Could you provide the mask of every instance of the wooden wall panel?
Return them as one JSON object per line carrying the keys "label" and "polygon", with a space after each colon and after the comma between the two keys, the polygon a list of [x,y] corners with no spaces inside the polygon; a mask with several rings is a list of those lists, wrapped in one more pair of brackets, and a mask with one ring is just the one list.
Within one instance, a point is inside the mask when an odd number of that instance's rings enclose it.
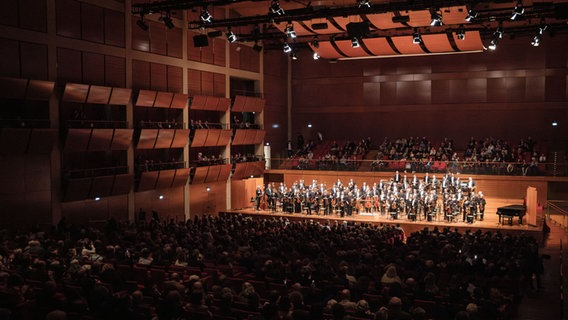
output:
{"label": "wooden wall panel", "polygon": [[63,81],[79,83],[83,82],[82,81],[82,68],[81,70],[82,62],[81,53],[80,51],[63,48],[57,48],[58,80]]}
{"label": "wooden wall panel", "polygon": [[174,136],[175,130],[176,129],[159,129],[158,136],[154,147],[155,149],[159,149],[170,148]]}
{"label": "wooden wall panel", "polygon": [[19,12],[18,11],[18,4],[19,0],[6,0],[2,2],[3,10],[0,10],[0,21],[2,21],[2,24],[5,25],[10,26],[17,27],[18,25],[19,16],[13,13]]}
{"label": "wooden wall panel", "polygon": [[217,146],[218,144],[219,137],[221,129],[208,129],[208,133],[204,146]]}
{"label": "wooden wall panel", "polygon": [[113,138],[114,129],[92,129],[91,137],[88,148],[89,151],[106,151],[110,150],[110,146]]}
{"label": "wooden wall panel", "polygon": [[215,166],[210,166],[208,171],[206,179],[205,178],[205,183],[210,183],[218,181],[219,175],[221,168],[221,166],[217,165]]}
{"label": "wooden wall panel", "polygon": [[183,109],[187,107],[188,103],[188,95],[179,93],[175,93],[172,101],[171,108],[178,109]]}
{"label": "wooden wall panel", "polygon": [[223,74],[214,73],[214,77],[213,90],[213,94],[217,96],[224,97],[226,93],[226,76]]}
{"label": "wooden wall panel", "polygon": [[156,99],[157,93],[156,91],[150,90],[139,90],[135,105],[139,107],[153,107]]}
{"label": "wooden wall panel", "polygon": [[230,176],[232,169],[232,165],[230,164],[226,164],[224,165],[220,165],[220,170],[218,178],[218,181],[222,182],[227,181]]}
{"label": "wooden wall panel", "polygon": [[92,85],[91,84],[87,98],[87,103],[96,104],[108,104],[109,102],[112,91],[112,87],[108,87]]}
{"label": "wooden wall panel", "polygon": [[0,98],[24,100],[26,95],[26,91],[28,86],[28,79],[8,78],[0,78]]}
{"label": "wooden wall panel", "polygon": [[[183,198],[184,192],[183,188],[159,190],[151,190],[143,192],[136,192],[134,195],[134,204],[137,209],[135,210],[143,209],[146,213],[146,219],[149,220],[152,216],[152,212],[155,211],[161,221],[184,221],[184,202]],[[163,199],[159,199],[161,195]]]}
{"label": "wooden wall panel", "polygon": [[103,8],[85,3],[81,3],[81,29],[82,39],[85,40],[98,43],[104,43],[104,12]]}
{"label": "wooden wall panel", "polygon": [[127,150],[131,144],[132,142],[133,133],[133,129],[115,129],[113,139],[111,143],[111,150]]}
{"label": "wooden wall panel", "polygon": [[138,186],[137,192],[151,190],[155,189],[158,180],[159,172],[160,171],[151,171],[147,172],[142,172]]}
{"label": "wooden wall panel", "polygon": [[139,28],[136,23],[140,17],[133,16],[131,20],[132,36],[132,49],[137,51],[148,52],[150,51],[150,33]]}
{"label": "wooden wall panel", "polygon": [[210,72],[206,72],[205,71],[201,72],[201,94],[213,96],[214,94],[214,74]]}
{"label": "wooden wall panel", "polygon": [[191,96],[203,94],[201,92],[201,72],[197,70],[189,69],[188,70],[188,95]]}
{"label": "wooden wall panel", "polygon": [[155,90],[162,91],[167,91],[167,76],[166,65],[154,63],[150,63],[150,80],[151,88]]}
{"label": "wooden wall panel", "polygon": [[[226,203],[227,200],[226,195],[226,183],[212,183],[205,185],[202,184],[198,185],[193,185],[189,187],[190,199],[191,206],[190,207],[190,217],[199,216],[206,214],[217,215],[219,211],[225,211],[227,206]],[[207,187],[209,187],[210,192],[207,192]]]}
{"label": "wooden wall panel", "polygon": [[50,99],[54,92],[55,83],[50,81],[34,80],[30,80],[29,83],[26,95],[26,99],[33,100],[46,101]]}
{"label": "wooden wall panel", "polygon": [[218,143],[217,145],[221,146],[225,146],[230,143],[231,138],[232,134],[232,130],[221,130],[219,138]]}
{"label": "wooden wall panel", "polygon": [[245,144],[246,134],[247,130],[245,129],[236,129],[235,132],[234,139],[233,137],[232,145],[240,145]]}
{"label": "wooden wall panel", "polygon": [[136,147],[138,149],[153,149],[155,145],[159,129],[142,129],[141,131],[140,138]]}
{"label": "wooden wall panel", "polygon": [[121,47],[125,47],[125,17],[123,13],[111,10],[105,9],[104,14],[104,33],[105,44],[113,46]]}
{"label": "wooden wall panel", "polygon": [[207,129],[196,129],[195,132],[193,139],[191,142],[191,146],[194,147],[200,147],[204,146],[206,139],[207,139],[208,131]]}
{"label": "wooden wall panel", "polygon": [[171,148],[184,148],[188,143],[190,130],[186,129],[175,129],[175,134],[172,141]]}
{"label": "wooden wall panel", "polygon": [[24,193],[26,189],[25,180],[21,178],[25,175],[26,167],[22,165],[20,156],[14,156],[10,157],[0,157],[0,169],[2,174],[0,174],[0,195],[14,195]]}
{"label": "wooden wall panel", "polygon": [[172,188],[181,187],[185,186],[188,181],[190,174],[190,169],[188,168],[183,168],[181,169],[176,169],[175,176],[171,186]]}
{"label": "wooden wall panel", "polygon": [[104,55],[94,53],[84,52],[82,55],[82,61],[83,83],[86,83],[94,85],[105,85],[105,59]]}
{"label": "wooden wall panel", "polygon": [[191,181],[192,186],[193,185],[198,184],[202,184],[204,183],[208,173],[209,167],[205,166],[203,167],[196,167],[195,169],[195,173]]}
{"label": "wooden wall panel", "polygon": [[81,3],[77,1],[71,0],[56,0],[56,22],[57,34],[61,36],[79,39],[81,38],[81,13],[80,9]]}
{"label": "wooden wall panel", "polygon": [[167,43],[166,28],[164,24],[156,22],[148,21],[150,38],[150,52],[161,55],[167,55]]}
{"label": "wooden wall panel", "polygon": [[156,185],[156,189],[166,189],[171,187],[175,176],[176,171],[175,169],[173,170],[163,170],[159,171],[159,175],[158,180]]}
{"label": "wooden wall panel", "polygon": [[48,78],[47,46],[40,44],[31,43],[25,42],[20,42],[20,49],[21,75],[22,78],[26,78],[42,80],[47,80]]}
{"label": "wooden wall panel", "polygon": [[126,87],[126,68],[125,59],[121,57],[107,56],[105,58],[105,85],[109,86],[120,87]]}
{"label": "wooden wall panel", "polygon": [[113,176],[100,176],[98,177],[94,177],[92,182],[91,189],[89,194],[89,198],[94,199],[92,198],[99,197],[106,197],[111,195],[115,177]]}
{"label": "wooden wall panel", "polygon": [[0,38],[0,75],[7,77],[12,77],[16,78],[20,77],[20,56],[19,41],[4,38]]}
{"label": "wooden wall panel", "polygon": [[214,58],[213,63],[216,65],[221,66],[225,66],[226,62],[225,44],[225,40],[220,38],[214,38],[213,40],[212,38],[213,48],[213,54]]}
{"label": "wooden wall panel", "polygon": [[231,208],[240,209],[249,208],[254,207],[250,200],[255,197],[256,186],[261,186],[265,184],[262,178],[254,178],[256,179],[235,180],[231,180]]}
{"label": "wooden wall panel", "polygon": [[187,59],[191,61],[200,61],[201,55],[201,53],[200,48],[196,48],[194,45],[193,37],[197,35],[199,33],[191,31],[187,31]]}
{"label": "wooden wall panel", "polygon": [[172,29],[167,30],[167,54],[168,56],[178,58],[182,58],[182,38],[183,36],[182,29],[176,28]]}
{"label": "wooden wall panel", "polygon": [[183,70],[181,67],[169,66],[168,64],[167,69],[167,92],[182,93],[183,91]]}
{"label": "wooden wall panel", "polygon": [[169,92],[159,91],[157,94],[156,99],[154,103],[154,107],[166,108],[170,108],[171,103],[173,98],[173,93]]}
{"label": "wooden wall panel", "polygon": [[247,163],[245,162],[243,163],[236,163],[232,178],[234,180],[244,179],[248,177],[246,174]]}

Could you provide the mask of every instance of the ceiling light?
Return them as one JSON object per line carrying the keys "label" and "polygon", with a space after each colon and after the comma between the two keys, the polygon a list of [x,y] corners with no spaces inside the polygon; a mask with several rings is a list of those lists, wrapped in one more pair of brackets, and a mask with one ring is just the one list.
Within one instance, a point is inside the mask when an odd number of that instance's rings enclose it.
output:
{"label": "ceiling light", "polygon": [[229,29],[227,33],[226,34],[227,40],[229,43],[233,43],[233,42],[237,41],[237,37],[236,34],[235,34]]}
{"label": "ceiling light", "polygon": [[370,0],[359,0],[358,3],[358,7],[361,8],[369,8],[371,7]]}
{"label": "ceiling light", "polygon": [[314,52],[313,55],[313,60],[318,60],[320,57],[318,53],[316,52]]}
{"label": "ceiling light", "polygon": [[416,30],[413,35],[413,44],[418,44],[422,43],[422,39],[420,33],[419,34]]}
{"label": "ceiling light", "polygon": [[358,39],[355,37],[353,37],[351,41],[351,47],[354,48],[359,48],[360,46]]}
{"label": "ceiling light", "polygon": [[515,20],[524,14],[525,10],[521,2],[522,1],[518,1],[513,11],[512,15],[510,19],[513,20]]}
{"label": "ceiling light", "polygon": [[503,36],[504,32],[502,27],[498,27],[496,31],[494,32],[493,37],[488,48],[488,49],[492,50],[496,50],[499,41]]}
{"label": "ceiling light", "polygon": [[289,53],[293,50],[292,49],[288,43],[285,43],[283,46],[283,52],[285,53]]}
{"label": "ceiling light", "polygon": [[204,7],[202,13],[201,11],[200,17],[201,21],[206,24],[208,23],[212,23],[213,19],[213,17],[208,11],[206,7]]}
{"label": "ceiling light", "polygon": [[319,48],[319,41],[317,37],[317,35],[312,41],[312,43],[311,43],[314,48]]}
{"label": "ceiling light", "polygon": [[497,39],[492,39],[489,46],[488,45],[488,49],[492,50],[496,50],[498,41]]}
{"label": "ceiling light", "polygon": [[296,38],[297,36],[296,31],[295,33],[293,25],[294,24],[290,23],[286,26],[285,32],[287,36],[287,37],[292,38]]}
{"label": "ceiling light", "polygon": [[148,31],[149,27],[147,23],[143,20],[143,16],[141,16],[141,17],[136,23],[140,29],[142,29],[144,31]]}
{"label": "ceiling light", "polygon": [[275,0],[273,0],[270,6],[270,12],[277,15],[284,15],[285,13],[285,12],[280,6],[279,1]]}
{"label": "ceiling light", "polygon": [[294,60],[298,60],[298,57],[296,52],[292,52],[291,54],[291,58]]}
{"label": "ceiling light", "polygon": [[168,29],[171,29],[175,27],[169,13],[168,12],[166,16],[162,18],[162,20]]}
{"label": "ceiling light", "polygon": [[456,36],[458,40],[464,40],[465,38],[465,30],[462,28],[461,28],[456,31]]}
{"label": "ceiling light", "polygon": [[431,15],[431,21],[430,25],[433,26],[441,26],[443,25],[442,18],[441,14],[437,12],[432,12]]}
{"label": "ceiling light", "polygon": [[465,21],[470,22],[474,20],[478,16],[478,12],[472,9],[471,8],[468,12],[467,17],[466,15]]}

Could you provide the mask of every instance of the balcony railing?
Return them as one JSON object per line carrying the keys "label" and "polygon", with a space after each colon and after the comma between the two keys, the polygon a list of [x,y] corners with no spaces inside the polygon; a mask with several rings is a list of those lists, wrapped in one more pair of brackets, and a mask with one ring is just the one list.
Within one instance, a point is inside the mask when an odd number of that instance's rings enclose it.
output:
{"label": "balcony railing", "polygon": [[128,122],[124,121],[99,120],[68,120],[64,123],[66,123],[68,128],[89,128],[102,129],[123,128],[128,128]]}
{"label": "balcony railing", "polygon": [[420,161],[398,160],[382,160],[378,161],[353,159],[339,160],[310,159],[296,158],[289,159],[275,158],[270,158],[270,169],[301,170],[357,171],[368,172],[394,171],[424,173],[428,172],[435,173],[443,173],[447,172],[483,175],[536,176],[568,176],[568,162],[553,162],[539,163],[533,166],[529,163],[511,162],[479,162],[457,161]]}
{"label": "balcony railing", "polygon": [[124,174],[128,173],[128,166],[118,166],[116,167],[111,167],[95,168],[83,169],[63,170],[63,174],[65,178],[69,179],[86,178],[101,176],[107,176],[120,174]]}

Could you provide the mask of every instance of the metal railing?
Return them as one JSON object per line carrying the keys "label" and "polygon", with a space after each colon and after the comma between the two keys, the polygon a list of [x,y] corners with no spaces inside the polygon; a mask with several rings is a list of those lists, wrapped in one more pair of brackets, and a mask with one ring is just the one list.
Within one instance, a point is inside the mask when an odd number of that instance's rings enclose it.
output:
{"label": "metal railing", "polygon": [[551,221],[562,227],[563,229],[568,230],[568,201],[558,200],[548,200],[546,207],[546,217]]}
{"label": "metal railing", "polygon": [[30,119],[14,118],[12,119],[4,119],[0,120],[0,128],[50,128],[50,119]]}
{"label": "metal railing", "polygon": [[124,174],[128,173],[128,166],[118,166],[114,167],[92,168],[87,169],[83,169],[63,170],[63,174],[64,178],[70,179],[79,178],[87,178],[101,176],[106,176],[120,174]]}
{"label": "metal railing", "polygon": [[100,120],[68,120],[65,122],[68,128],[93,128],[98,129],[119,128],[128,128],[128,122],[124,121]]}
{"label": "metal railing", "polygon": [[529,163],[513,162],[482,162],[460,161],[422,161],[400,160],[363,160],[352,157],[348,159],[338,160],[295,158],[270,158],[270,165],[272,169],[298,170],[356,171],[371,172],[386,172],[393,171],[423,173],[444,173],[448,172],[481,175],[533,176],[568,176],[568,163],[564,162],[554,162],[540,163],[536,165],[530,165]]}

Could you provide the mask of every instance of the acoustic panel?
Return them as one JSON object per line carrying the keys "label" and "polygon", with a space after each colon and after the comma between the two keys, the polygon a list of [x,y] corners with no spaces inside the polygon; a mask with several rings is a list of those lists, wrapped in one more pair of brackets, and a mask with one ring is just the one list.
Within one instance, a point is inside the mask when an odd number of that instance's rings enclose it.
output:
{"label": "acoustic panel", "polygon": [[171,186],[172,188],[185,186],[189,178],[190,174],[190,169],[188,168],[183,168],[179,169],[176,169],[174,179]]}
{"label": "acoustic panel", "polygon": [[157,93],[156,91],[144,90],[140,90],[135,105],[141,107],[153,107],[156,99]]}
{"label": "acoustic panel", "polygon": [[114,105],[127,105],[129,102],[131,97],[132,91],[131,89],[119,88],[112,88],[112,92],[110,97],[109,104]]}
{"label": "acoustic panel", "polygon": [[173,138],[174,137],[175,129],[159,129],[158,135],[154,147],[156,149],[168,149],[171,147]]}
{"label": "acoustic panel", "polygon": [[68,130],[64,148],[64,152],[85,152],[89,144],[91,133],[91,129],[82,129],[72,128]]}
{"label": "acoustic panel", "polygon": [[207,96],[197,95],[192,98],[190,109],[195,110],[204,110],[206,104],[207,98]]}
{"label": "acoustic panel", "polygon": [[205,166],[203,167],[196,167],[195,169],[195,173],[191,182],[192,185],[198,184],[202,184],[204,183],[207,176],[208,171],[209,167]]}
{"label": "acoustic panel", "polygon": [[236,163],[232,178],[234,180],[238,180],[246,178],[248,178],[248,176],[246,174],[247,167],[247,163],[245,162],[241,162],[243,163]]}
{"label": "acoustic panel", "polygon": [[92,129],[91,136],[88,148],[89,151],[109,151],[110,147],[113,137],[114,129]]}
{"label": "acoustic panel", "polygon": [[159,174],[156,186],[156,189],[167,189],[171,187],[173,183],[175,175],[176,169],[171,169],[173,170],[163,170],[159,171]]}
{"label": "acoustic panel", "polygon": [[263,130],[256,130],[256,134],[254,144],[263,144],[266,132]]}
{"label": "acoustic panel", "polygon": [[208,172],[207,176],[205,180],[206,183],[210,183],[218,181],[219,174],[221,169],[221,166],[217,165],[213,166],[210,166]]}
{"label": "acoustic panel", "polygon": [[170,92],[163,92],[161,91],[157,93],[156,100],[155,99],[154,107],[165,108],[170,108],[170,106],[172,102],[174,94]]}
{"label": "acoustic panel", "polygon": [[138,149],[153,149],[155,145],[157,136],[159,131],[158,129],[142,129],[138,143],[136,147]]}
{"label": "acoustic panel", "polygon": [[254,144],[255,142],[256,137],[257,133],[258,130],[248,129],[250,130],[244,130],[246,134],[245,135],[244,141],[243,144],[247,145]]}
{"label": "acoustic panel", "polygon": [[232,134],[232,130],[221,130],[217,146],[225,146],[230,143],[231,138]]}
{"label": "acoustic panel", "polygon": [[208,132],[206,140],[204,144],[204,146],[208,147],[209,146],[217,146],[221,129],[207,129]]}
{"label": "acoustic panel", "polygon": [[110,87],[106,87],[91,85],[90,88],[87,98],[87,103],[96,104],[108,104],[111,96],[112,88]]}
{"label": "acoustic panel", "polygon": [[187,94],[175,93],[172,100],[171,107],[172,108],[179,109],[183,109],[187,106],[188,102],[188,96]]}
{"label": "acoustic panel", "polygon": [[229,98],[219,98],[219,100],[217,106],[217,111],[224,112],[225,112],[230,108],[231,104],[231,99]]}
{"label": "acoustic panel", "polygon": [[171,145],[171,148],[184,148],[188,143],[189,138],[190,130],[186,129],[176,129],[175,132]]}
{"label": "acoustic panel", "polygon": [[193,138],[193,140],[191,142],[191,146],[194,147],[200,147],[204,146],[205,142],[207,138],[208,130],[206,129],[196,129],[194,130],[195,132]]}
{"label": "acoustic panel", "polygon": [[237,95],[236,97],[235,95],[234,101],[232,107],[232,111],[235,112],[243,112],[245,107],[246,99],[246,97],[244,96]]}
{"label": "acoustic panel", "polygon": [[219,102],[219,98],[218,97],[208,96],[203,110],[215,111],[217,110],[217,106]]}
{"label": "acoustic panel", "polygon": [[150,171],[146,172],[142,172],[139,183],[137,192],[143,191],[154,190],[156,186],[159,174],[159,171]]}
{"label": "acoustic panel", "polygon": [[111,150],[127,150],[131,144],[133,135],[133,129],[114,129],[114,134],[112,139],[111,146],[110,145]]}
{"label": "acoustic panel", "polygon": [[232,145],[241,145],[245,144],[246,132],[248,130],[244,129],[236,129],[235,132],[234,139],[233,137]]}
{"label": "acoustic panel", "polygon": [[68,102],[85,103],[86,101],[89,90],[89,85],[72,83],[67,83],[65,86],[64,93],[62,99],[62,101]]}
{"label": "acoustic panel", "polygon": [[218,181],[225,181],[229,179],[232,169],[232,165],[230,164],[220,165],[220,170],[218,178]]}
{"label": "acoustic panel", "polygon": [[55,87],[55,83],[50,81],[34,80],[30,80],[28,86],[26,95],[26,99],[30,100],[34,100],[45,101],[49,100],[53,93]]}

